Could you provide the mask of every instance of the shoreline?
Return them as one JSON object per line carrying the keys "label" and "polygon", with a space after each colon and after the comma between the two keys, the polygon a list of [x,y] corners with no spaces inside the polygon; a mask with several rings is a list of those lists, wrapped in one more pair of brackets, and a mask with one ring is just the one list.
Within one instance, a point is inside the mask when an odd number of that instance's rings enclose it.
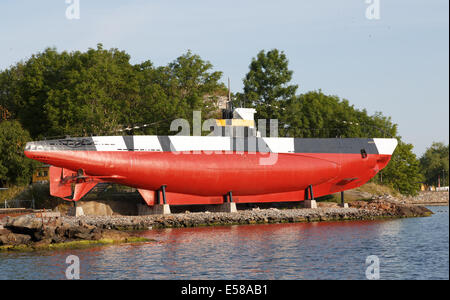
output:
{"label": "shoreline", "polygon": [[429,202],[425,203],[411,203],[408,205],[421,206],[449,206],[449,202]]}
{"label": "shoreline", "polygon": [[150,241],[139,236],[139,231],[167,228],[186,228],[212,226],[243,225],[258,224],[296,223],[334,221],[371,220],[432,216],[432,212],[423,206],[407,205],[381,200],[357,201],[350,203],[350,208],[334,207],[321,207],[314,209],[279,209],[275,208],[263,209],[240,210],[232,213],[214,212],[189,212],[167,215],[129,216],[85,216],[77,217],[61,216],[43,223],[42,219],[35,215],[26,215],[15,217],[9,217],[3,225],[4,229],[0,229],[0,252],[9,251],[52,250],[123,243],[146,242]]}
{"label": "shoreline", "polygon": [[431,215],[427,209],[423,210],[418,206],[414,206],[419,209],[412,209],[410,213],[398,213],[372,209],[362,209],[353,207],[347,208],[339,208],[295,209],[275,209],[277,208],[263,209],[244,210],[233,213],[209,212],[183,213],[168,215],[128,216],[114,216],[110,217],[96,216],[68,217],[63,218],[64,222],[71,223],[75,223],[81,220],[84,223],[108,230],[118,230],[122,231],[145,230],[171,228],[186,228],[212,226],[243,225],[256,224],[297,223],[332,221],[373,220],[388,218],[423,217]]}

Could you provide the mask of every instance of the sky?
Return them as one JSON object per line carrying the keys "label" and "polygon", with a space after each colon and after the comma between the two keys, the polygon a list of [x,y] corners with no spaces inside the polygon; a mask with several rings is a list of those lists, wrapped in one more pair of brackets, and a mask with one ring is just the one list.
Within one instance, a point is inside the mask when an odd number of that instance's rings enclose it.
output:
{"label": "sky", "polygon": [[[449,142],[449,0],[444,0],[269,0],[230,0],[224,1],[206,0],[46,0],[0,0],[0,71],[49,47],[55,47],[60,51],[84,51],[101,43],[107,48],[117,48],[130,54],[133,65],[149,59],[156,65],[165,65],[190,50],[212,63],[215,69],[223,72],[223,82],[230,78],[232,92],[242,91],[242,82],[252,58],[261,50],[283,50],[289,60],[289,68],[294,71],[292,83],[299,84],[298,94],[320,89],[325,93],[348,99],[356,108],[366,109],[370,115],[380,111],[399,125],[399,133],[404,141],[414,145],[414,151],[419,157],[434,141]],[[79,3],[79,10],[72,10],[76,1]]]}

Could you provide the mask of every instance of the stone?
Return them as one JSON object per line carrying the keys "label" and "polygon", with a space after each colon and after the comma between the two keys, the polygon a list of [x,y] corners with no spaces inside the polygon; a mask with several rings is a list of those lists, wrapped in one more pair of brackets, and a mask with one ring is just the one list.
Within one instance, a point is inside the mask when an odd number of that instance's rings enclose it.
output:
{"label": "stone", "polygon": [[110,239],[116,241],[123,241],[128,239],[129,237],[130,239],[130,235],[129,233],[116,230],[110,230],[108,231],[102,232],[101,235],[102,239]]}
{"label": "stone", "polygon": [[349,208],[349,207],[348,203],[340,203],[339,206],[345,208]]}
{"label": "stone", "polygon": [[170,205],[166,204],[159,205],[159,204],[151,206],[140,204],[138,207],[138,215],[142,216],[149,215],[155,215],[160,214],[164,215],[171,214]]}
{"label": "stone", "polygon": [[100,240],[102,237],[103,231],[101,229],[97,228],[95,229],[90,233],[92,234],[91,239],[94,240]]}
{"label": "stone", "polygon": [[75,233],[73,237],[77,239],[86,240],[91,240],[93,236],[94,235],[89,232],[79,232]]}
{"label": "stone", "polygon": [[8,241],[7,236],[12,233],[12,232],[7,229],[0,229],[0,246],[8,243],[6,242]]}
{"label": "stone", "polygon": [[84,208],[83,209],[84,215],[101,216],[111,216],[113,215],[113,211],[109,204],[96,201],[85,201],[78,203],[78,207]]}
{"label": "stone", "polygon": [[33,246],[35,248],[45,247],[52,243],[52,239],[44,239],[34,243]]}
{"label": "stone", "polygon": [[317,208],[317,204],[316,200],[304,200],[303,205],[304,208],[310,208],[315,209]]}
{"label": "stone", "polygon": [[32,234],[41,230],[42,226],[42,220],[34,217],[31,215],[23,215],[25,216],[21,216],[14,218],[10,218],[6,224],[5,227],[11,230],[12,232],[22,234]]}
{"label": "stone", "polygon": [[79,217],[80,216],[84,216],[84,212],[82,207],[71,207],[70,209],[69,207],[68,215],[71,216]]}
{"label": "stone", "polygon": [[62,225],[57,227],[56,226],[55,233],[58,236],[66,236],[69,229],[69,226],[67,225]]}
{"label": "stone", "polygon": [[236,203],[234,202],[225,202],[225,203],[217,205],[212,205],[211,207],[211,211],[214,212],[220,212],[233,213],[237,212]]}
{"label": "stone", "polygon": [[52,238],[51,243],[61,243],[65,241],[65,238],[62,236],[61,236],[56,235]]}
{"label": "stone", "polygon": [[[68,227],[65,231],[65,236],[70,239],[76,238],[83,239],[90,239],[91,233],[92,230],[89,228],[81,226],[76,226],[72,227]],[[85,238],[88,237],[89,235],[89,238]]]}
{"label": "stone", "polygon": [[41,229],[41,230],[34,233],[33,236],[34,240],[39,241],[45,239],[51,239],[55,236],[56,228],[57,227],[50,226],[46,226]]}
{"label": "stone", "polygon": [[31,241],[31,237],[29,235],[12,233],[13,232],[10,232],[6,234],[1,234],[0,232],[0,245],[16,245],[27,244]]}

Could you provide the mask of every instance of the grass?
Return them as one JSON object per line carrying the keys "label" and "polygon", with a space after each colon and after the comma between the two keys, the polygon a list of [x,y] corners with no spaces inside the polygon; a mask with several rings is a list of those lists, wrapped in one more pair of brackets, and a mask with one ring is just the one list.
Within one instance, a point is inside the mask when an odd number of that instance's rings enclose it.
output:
{"label": "grass", "polygon": [[[379,196],[388,194],[389,195],[396,197],[400,195],[400,193],[390,187],[370,182],[363,185],[357,188],[351,190],[345,191],[344,195],[345,197],[345,202],[361,201],[365,201],[370,200],[372,196]],[[318,198],[317,200],[321,202],[328,202],[341,203],[341,197],[340,193],[335,193],[333,194]],[[362,195],[365,193],[371,194],[369,197]]]}
{"label": "grass", "polygon": [[400,193],[389,186],[377,184],[375,183],[369,182],[362,186],[355,189],[355,190],[369,193],[377,196],[386,194],[391,195],[395,197],[400,195]]}
{"label": "grass", "polygon": [[101,246],[117,244],[130,243],[138,243],[154,241],[154,240],[149,239],[141,237],[132,237],[122,240],[105,239],[95,240],[87,240],[73,241],[60,243],[48,244],[44,244],[35,246],[31,245],[8,245],[0,246],[0,252],[11,251],[17,251],[24,252],[28,251],[45,250],[55,250],[78,249],[83,249],[92,247],[97,246]]}
{"label": "grass", "polygon": [[15,198],[22,193],[27,189],[27,186],[14,186],[10,187],[6,190],[0,190],[0,208],[4,207],[4,204],[5,200],[9,199],[13,199]]}

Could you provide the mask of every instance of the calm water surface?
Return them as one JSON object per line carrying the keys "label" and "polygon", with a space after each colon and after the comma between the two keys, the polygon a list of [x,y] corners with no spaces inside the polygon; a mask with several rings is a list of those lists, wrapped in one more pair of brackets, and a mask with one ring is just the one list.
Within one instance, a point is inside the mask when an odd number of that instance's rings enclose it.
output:
{"label": "calm water surface", "polygon": [[156,242],[134,245],[109,246],[80,250],[32,253],[0,253],[0,279],[65,279],[66,259],[67,255],[77,255],[80,259],[81,279],[365,279],[366,257],[370,255],[379,256],[381,279],[449,279],[449,221],[448,206],[430,207],[435,213],[432,217],[375,221],[362,221],[259,225],[200,228],[154,230],[143,233],[144,237],[153,238]]}

